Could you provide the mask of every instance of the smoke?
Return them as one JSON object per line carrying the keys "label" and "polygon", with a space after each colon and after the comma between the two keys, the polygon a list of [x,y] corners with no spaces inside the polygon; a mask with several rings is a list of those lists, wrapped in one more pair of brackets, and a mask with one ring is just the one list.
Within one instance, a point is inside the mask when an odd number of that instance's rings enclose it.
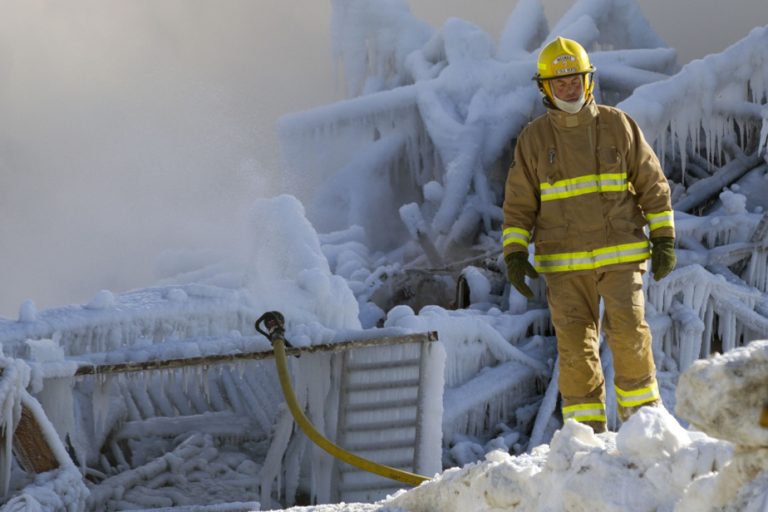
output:
{"label": "smoke", "polygon": [[31,297],[41,308],[86,301],[103,287],[116,291],[150,285],[157,279],[155,263],[165,251],[215,249],[222,252],[238,250],[245,233],[245,213],[255,198],[273,195],[279,188],[279,156],[273,124],[280,115],[333,100],[330,51],[313,41],[328,39],[329,6],[321,2],[304,3],[300,14],[292,2],[270,1],[137,0],[108,2],[97,0],[34,0],[22,2],[3,1],[0,23],[0,302],[0,316],[15,317],[22,301]]}

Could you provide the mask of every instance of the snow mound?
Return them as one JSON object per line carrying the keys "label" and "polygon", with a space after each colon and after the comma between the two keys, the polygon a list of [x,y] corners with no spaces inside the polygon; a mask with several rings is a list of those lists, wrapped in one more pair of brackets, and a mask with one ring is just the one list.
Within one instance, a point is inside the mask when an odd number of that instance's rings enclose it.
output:
{"label": "snow mound", "polygon": [[672,510],[685,493],[687,487],[699,477],[723,467],[733,455],[728,443],[685,431],[663,407],[653,408],[648,407],[636,414],[616,433],[594,434],[591,428],[571,421],[556,433],[550,446],[541,445],[528,454],[514,457],[500,451],[489,453],[485,461],[449,470],[417,488],[382,503],[385,507],[394,506],[409,512],[424,512],[438,510],[444,512],[472,510],[476,512],[560,510],[622,511]]}
{"label": "snow mound", "polygon": [[730,441],[738,445],[754,447],[768,447],[768,429],[761,427],[758,421],[768,395],[768,340],[752,342],[747,346],[704,360],[698,360],[680,378],[676,393],[677,398],[676,413],[710,436]]}

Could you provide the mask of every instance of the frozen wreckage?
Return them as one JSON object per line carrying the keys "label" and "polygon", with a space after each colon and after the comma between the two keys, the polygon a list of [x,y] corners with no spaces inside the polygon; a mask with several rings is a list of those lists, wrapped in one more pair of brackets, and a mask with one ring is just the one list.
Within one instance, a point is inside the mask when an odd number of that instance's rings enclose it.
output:
{"label": "frozen wreckage", "polygon": [[[316,241],[333,274],[344,278],[360,308],[358,332],[399,335],[437,330],[440,341],[436,365],[444,369],[428,381],[442,400],[425,406],[432,430],[441,430],[443,465],[464,464],[496,446],[518,453],[547,440],[558,423],[554,380],[548,315],[540,282],[534,302],[526,303],[509,290],[498,270],[501,187],[516,134],[540,109],[532,76],[537,49],[554,33],[576,39],[589,49],[598,68],[598,97],[627,111],[638,121],[661,156],[673,187],[681,266],[662,282],[648,284],[648,310],[664,399],[669,404],[679,373],[715,351],[729,353],[755,339],[768,337],[768,261],[766,215],[745,191],[766,187],[768,28],[757,28],[733,47],[677,70],[674,51],[665,47],[630,0],[578,1],[551,31],[538,1],[522,0],[512,13],[497,46],[477,26],[451,19],[438,31],[415,19],[401,3],[334,1],[334,49],[344,67],[350,100],[283,117],[279,126],[290,182],[302,183],[308,218],[320,233]],[[191,283],[106,297],[87,308],[62,308],[39,313],[23,307],[19,322],[0,321],[0,338],[6,355],[29,363],[6,363],[2,389],[7,433],[19,420],[28,388],[59,434],[50,437],[59,469],[30,482],[29,475],[14,479],[9,436],[5,438],[4,484],[21,492],[5,505],[9,508],[23,499],[98,507],[186,505],[213,466],[227,483],[207,501],[222,503],[236,496],[271,507],[277,501],[328,501],[338,498],[332,460],[292,433],[292,421],[283,408],[273,365],[258,361],[211,365],[206,371],[171,369],[111,377],[75,377],[76,359],[89,358],[96,364],[270,350],[264,339],[251,336],[256,314],[241,290]],[[323,364],[304,356],[293,361],[295,385],[312,421],[329,433],[338,427],[341,374],[331,355],[315,355]],[[310,345],[343,339],[338,331],[290,329]],[[88,483],[75,474],[63,453],[74,455]],[[411,382],[420,365],[391,372]],[[394,360],[416,361],[417,354],[397,348]],[[63,486],[72,490],[68,498],[54,498]],[[441,448],[432,446],[425,455],[433,461]],[[40,361],[58,349],[61,357]],[[361,362],[369,371],[378,362]]]}

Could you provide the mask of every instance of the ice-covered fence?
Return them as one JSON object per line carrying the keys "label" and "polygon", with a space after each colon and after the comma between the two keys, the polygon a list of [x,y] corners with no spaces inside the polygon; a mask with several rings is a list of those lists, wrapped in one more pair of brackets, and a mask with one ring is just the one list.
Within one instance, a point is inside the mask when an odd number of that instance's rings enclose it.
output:
{"label": "ice-covered fence", "polygon": [[[173,450],[174,438],[193,431],[206,434],[223,443],[265,442],[269,437],[282,399],[273,364],[262,361],[260,355],[272,349],[262,337],[228,336],[192,338],[118,349],[107,352],[84,354],[53,360],[30,362],[33,379],[33,390],[53,422],[60,438],[67,441],[83,467],[108,475],[145,463],[157,455],[158,450]],[[35,342],[38,351],[44,340]]]}
{"label": "ice-covered fence", "polygon": [[656,310],[670,313],[677,327],[661,340],[654,340],[656,355],[663,355],[670,360],[661,361],[663,367],[668,367],[671,360],[676,369],[683,370],[696,359],[706,357],[715,350],[724,352],[746,344],[750,341],[768,336],[768,318],[754,310],[764,299],[762,293],[758,290],[726,281],[724,277],[710,273],[699,265],[694,264],[677,269],[661,282],[650,281],[648,292],[649,301]]}
{"label": "ice-covered fence", "polygon": [[705,265],[718,263],[730,265],[752,253],[744,244],[748,242],[762,218],[762,214],[743,211],[732,214],[725,212],[717,215],[703,216],[694,216],[679,212],[675,213],[676,235],[684,250],[682,254],[684,262],[698,263]]}
{"label": "ice-covered fence", "polygon": [[448,446],[461,436],[476,436],[485,434],[502,422],[510,422],[524,431],[533,418],[527,407],[536,402],[542,393],[551,370],[546,360],[554,358],[555,341],[550,336],[549,315],[546,309],[531,310],[517,315],[501,313],[498,309],[487,312],[476,310],[452,311],[433,306],[423,308],[417,316],[408,306],[398,306],[389,312],[385,325],[403,327],[416,330],[436,330],[446,350],[444,409],[443,420],[444,444]]}
{"label": "ice-covered fence", "polygon": [[145,346],[176,339],[223,335],[236,331],[252,333],[256,314],[244,306],[248,303],[244,291],[195,284],[145,289],[116,295],[103,290],[90,303],[80,306],[68,306],[22,315],[18,321],[0,320],[0,343],[6,356],[29,358],[29,346],[24,342],[28,339],[55,339],[66,356],[110,351],[131,346]]}
{"label": "ice-covered fence", "polygon": [[[731,281],[755,287],[764,293],[768,291],[768,213],[748,213],[744,211],[701,217],[692,216],[677,212],[676,217],[678,245],[678,254],[681,264],[698,263],[713,272],[721,274]],[[737,195],[727,190],[721,195],[721,199],[727,199]]]}
{"label": "ice-covered fence", "polygon": [[212,419],[204,431],[219,437],[236,436],[235,426],[255,438],[268,438],[278,400],[270,400],[270,383],[275,382],[271,365],[263,371],[256,368],[257,363],[217,367],[204,375],[186,370],[170,370],[163,374],[95,378],[87,377],[74,381],[76,365],[61,359],[77,358],[98,363],[166,357],[187,357],[247,349],[254,341],[239,334],[252,332],[256,314],[248,308],[244,291],[193,284],[188,285],[146,289],[116,295],[104,290],[85,306],[69,306],[21,316],[17,322],[0,321],[0,340],[5,354],[45,364],[45,370],[33,368],[33,390],[51,418],[62,440],[68,439],[81,462],[109,473],[119,467],[142,462],[148,457],[140,440],[142,428],[169,436],[185,427],[173,422],[176,415],[198,416],[213,412],[223,416],[218,423]]}
{"label": "ice-covered fence", "polygon": [[[271,347],[265,339],[232,332],[227,335],[138,341],[107,351],[68,355],[52,340],[29,340],[17,343],[28,347],[35,391],[56,424],[59,437],[69,444],[85,469],[98,478],[113,477],[125,472],[140,476],[139,466],[166,467],[159,455],[175,449],[178,443],[193,432],[214,439],[219,447],[233,446],[259,464],[260,472],[243,492],[252,500],[259,485],[262,499],[269,501],[277,480],[278,494],[292,503],[300,486],[322,501],[329,501],[331,496],[381,496],[382,484],[368,482],[349,471],[339,472],[339,480],[353,478],[353,488],[344,487],[333,479],[332,460],[309,447],[304,436],[292,437],[292,423],[281,405],[283,400],[273,362],[262,360],[271,355]],[[400,417],[399,430],[410,429],[411,439],[398,439],[400,452],[410,451],[412,462],[409,470],[433,473],[440,470],[440,420],[442,416],[442,358],[436,367],[428,358],[416,366],[416,376],[429,382],[413,386],[395,370],[413,360],[395,353],[390,363],[364,363],[362,373],[374,373],[379,364],[395,382],[380,383],[386,389],[402,389],[418,397],[415,403],[404,399],[399,410],[395,399],[362,404],[359,398],[349,402],[353,411],[343,415],[353,420],[349,425],[336,418],[347,402],[339,394],[340,383],[354,374],[355,365],[342,369],[337,357],[312,353],[322,350],[337,351],[350,347],[340,339],[358,334],[355,349],[389,343],[420,342],[401,329],[361,331],[341,331],[327,344],[314,344],[301,348],[303,356],[294,362],[296,385],[302,402],[318,428],[333,436],[346,432],[360,452],[368,445],[351,431],[363,425],[366,439],[374,433],[361,415],[370,407],[372,416],[384,412]],[[77,344],[77,333],[93,332],[84,322],[76,322],[72,340]],[[154,496],[156,503],[184,504],[173,496]],[[376,393],[376,385],[351,381],[348,389],[364,384],[365,391]],[[302,343],[309,332],[296,327],[296,339]],[[125,323],[124,316],[114,315],[119,324]],[[309,466],[310,482],[302,481]],[[137,314],[136,323],[143,325],[143,315]],[[288,355],[298,355],[298,349],[291,348]],[[406,415],[413,425],[402,424]],[[142,493],[131,492],[133,501]],[[155,473],[153,480],[163,478]]]}
{"label": "ice-covered fence", "polygon": [[618,105],[636,120],[649,140],[656,143],[663,158],[668,147],[679,154],[684,173],[689,160],[689,145],[697,152],[704,148],[708,163],[719,162],[729,140],[737,143],[744,152],[761,155],[768,137],[768,109],[765,105],[768,88],[768,27],[757,27],[750,34],[721,53],[710,55],[687,64],[679,73],[670,79],[639,87],[632,96]]}

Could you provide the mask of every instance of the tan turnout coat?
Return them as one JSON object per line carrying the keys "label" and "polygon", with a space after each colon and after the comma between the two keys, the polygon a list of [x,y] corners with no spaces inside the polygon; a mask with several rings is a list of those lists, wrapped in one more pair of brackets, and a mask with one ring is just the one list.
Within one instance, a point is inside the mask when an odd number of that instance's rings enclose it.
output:
{"label": "tan turnout coat", "polygon": [[564,272],[612,268],[642,268],[651,251],[643,227],[649,224],[651,237],[674,237],[674,228],[669,186],[655,153],[645,140],[638,126],[627,114],[616,108],[596,104],[591,100],[577,115],[551,109],[527,125],[519,136],[505,188],[503,234],[504,254],[527,250],[531,239],[535,244],[534,266],[541,272]]}

